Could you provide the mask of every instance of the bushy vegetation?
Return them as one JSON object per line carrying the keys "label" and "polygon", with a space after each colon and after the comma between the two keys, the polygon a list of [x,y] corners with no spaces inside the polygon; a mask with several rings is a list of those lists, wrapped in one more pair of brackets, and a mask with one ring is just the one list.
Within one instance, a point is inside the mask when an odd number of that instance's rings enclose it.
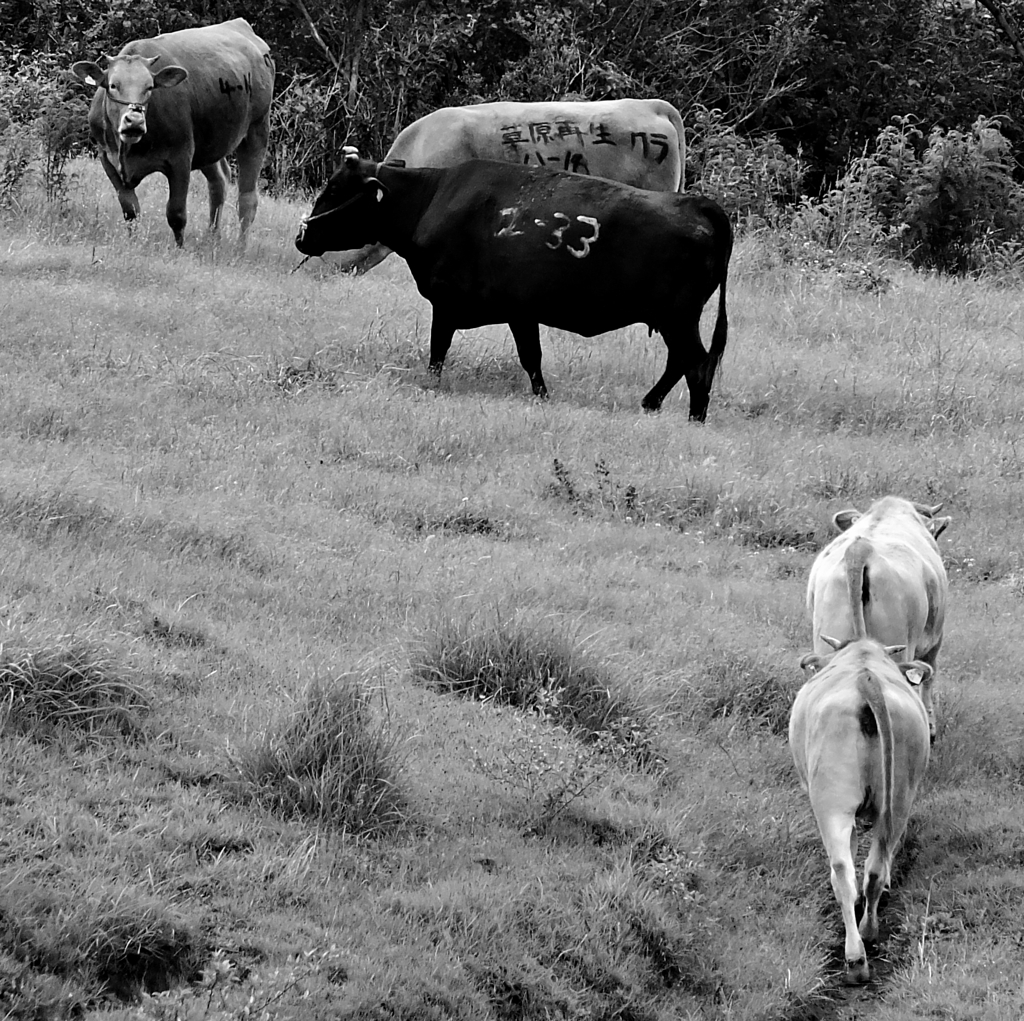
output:
{"label": "bushy vegetation", "polygon": [[87,116],[88,100],[83,90],[68,81],[63,55],[44,52],[20,52],[0,40],[0,210],[17,203],[22,185],[30,172],[37,172],[43,180],[47,199],[60,204],[67,201],[67,164],[69,159],[86,151],[88,140]]}

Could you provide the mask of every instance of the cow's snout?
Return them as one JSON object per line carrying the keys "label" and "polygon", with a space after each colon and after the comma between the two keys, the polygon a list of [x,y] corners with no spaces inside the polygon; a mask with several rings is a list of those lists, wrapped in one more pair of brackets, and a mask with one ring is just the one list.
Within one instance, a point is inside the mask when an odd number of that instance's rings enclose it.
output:
{"label": "cow's snout", "polygon": [[125,141],[136,141],[146,134],[146,123],[145,114],[142,109],[129,109],[122,115],[118,131],[120,137]]}

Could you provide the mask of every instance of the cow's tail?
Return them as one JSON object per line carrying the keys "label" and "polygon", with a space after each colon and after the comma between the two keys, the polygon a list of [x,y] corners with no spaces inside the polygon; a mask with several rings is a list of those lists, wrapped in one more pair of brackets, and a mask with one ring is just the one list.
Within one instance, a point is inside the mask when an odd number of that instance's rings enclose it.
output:
{"label": "cow's tail", "polygon": [[712,223],[716,240],[715,247],[715,272],[719,293],[718,312],[706,363],[705,377],[709,390],[725,350],[728,336],[727,292],[727,275],[733,247],[733,235],[732,226],[728,216],[722,208],[716,204],[708,207],[705,211]]}
{"label": "cow's tail", "polygon": [[845,551],[844,560],[846,568],[851,618],[853,630],[852,641],[866,637],[865,608],[871,596],[868,569],[868,561],[873,551],[871,543],[863,537],[857,537]]}
{"label": "cow's tail", "polygon": [[[869,670],[862,670],[858,677],[858,691],[865,707],[874,718],[879,744],[881,763],[882,790],[877,793],[878,817],[872,828],[886,861],[893,842],[894,829],[893,820],[893,799],[895,764],[895,750],[891,716],[878,678]],[[862,720],[862,733],[865,721]]]}

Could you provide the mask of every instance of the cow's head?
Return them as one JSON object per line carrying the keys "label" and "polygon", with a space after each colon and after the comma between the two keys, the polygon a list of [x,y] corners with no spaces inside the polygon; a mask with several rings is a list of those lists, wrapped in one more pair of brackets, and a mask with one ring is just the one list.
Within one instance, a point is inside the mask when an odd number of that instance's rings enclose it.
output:
{"label": "cow's head", "polygon": [[[860,640],[856,638],[837,639],[822,632],[819,637],[826,644],[831,647],[834,651],[828,654],[821,654],[813,653],[805,655],[800,661],[800,667],[813,675],[831,662],[835,655],[852,644]],[[889,646],[879,646],[888,658],[894,659],[906,650],[906,645],[901,644]],[[901,671],[904,665],[898,663]],[[912,665],[918,666],[917,660]]]}
{"label": "cow's head", "polygon": [[[924,527],[929,531],[933,538],[937,538],[951,522],[951,517],[937,517],[938,513],[943,507],[942,503],[930,506],[889,496],[886,500],[905,506],[907,513],[913,512]],[[833,522],[838,531],[847,531],[863,514],[855,508],[838,511],[833,517]]]}
{"label": "cow's head", "polygon": [[144,57],[134,53],[122,56],[106,57],[107,65],[105,71],[92,61],[79,61],[73,65],[72,72],[85,83],[97,85],[103,92],[107,120],[122,143],[135,143],[147,133],[146,108],[155,90],[176,86],[187,79],[188,73],[184,68],[172,65],[153,71],[152,66],[160,57]]}
{"label": "cow's head", "polygon": [[360,158],[355,147],[347,146],[343,148],[343,162],[316,200],[309,215],[302,220],[295,243],[299,251],[308,256],[321,255],[326,251],[344,251],[359,248],[377,241],[379,218],[377,206],[388,192],[376,176],[376,164]]}

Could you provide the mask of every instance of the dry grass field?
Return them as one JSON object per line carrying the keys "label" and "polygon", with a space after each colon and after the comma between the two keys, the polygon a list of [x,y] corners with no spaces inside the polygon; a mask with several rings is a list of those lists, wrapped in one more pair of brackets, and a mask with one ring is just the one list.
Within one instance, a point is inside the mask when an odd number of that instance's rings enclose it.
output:
{"label": "dry grass field", "polygon": [[[440,384],[425,372],[430,312],[397,256],[360,279],[337,274],[328,260],[300,263],[292,239],[308,202],[263,199],[247,251],[236,251],[233,212],[220,241],[204,234],[205,195],[193,194],[184,251],[175,250],[163,219],[164,183],[155,177],[140,189],[144,218],[129,237],[106,179],[90,161],[78,164],[62,208],[27,186],[0,226],[0,1015],[20,1019],[571,1019],[772,1021],[939,1018],[1003,1021],[1024,1016],[1024,701],[1015,650],[1024,603],[1024,293],[987,282],[928,278],[892,266],[887,283],[794,265],[769,238],[740,237],[730,276],[730,342],[704,427],[688,422],[685,384],[651,417],[639,401],[664,366],[661,340],[640,327],[589,340],[542,330],[550,401],[534,401],[505,327],[457,334]],[[785,727],[811,635],[803,604],[807,572],[837,510],[889,493],[944,506],[954,521],[939,541],[952,584],[937,682],[938,739],[899,861],[874,983],[850,995],[840,988],[841,930],[824,853],[792,768]]]}

